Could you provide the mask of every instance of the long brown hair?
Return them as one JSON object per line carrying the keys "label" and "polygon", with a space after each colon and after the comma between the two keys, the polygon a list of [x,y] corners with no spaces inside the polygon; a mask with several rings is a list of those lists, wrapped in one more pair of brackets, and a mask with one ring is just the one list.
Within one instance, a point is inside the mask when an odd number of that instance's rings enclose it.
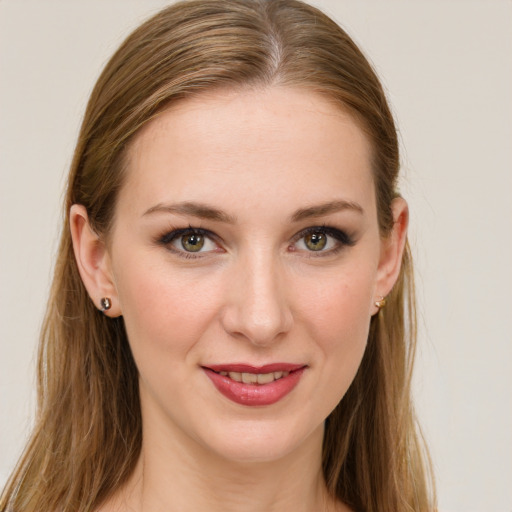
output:
{"label": "long brown hair", "polygon": [[[110,319],[100,314],[88,296],[77,271],[68,227],[71,204],[85,205],[93,228],[102,236],[107,236],[113,220],[117,195],[123,183],[126,151],[134,135],[171,103],[213,88],[284,85],[309,89],[328,98],[353,115],[370,139],[380,232],[384,238],[392,228],[391,202],[397,195],[399,156],[396,129],[381,84],[361,51],[337,24],[313,7],[294,0],[192,0],[169,6],[135,30],[109,61],[94,88],[84,117],[69,176],[64,224],[49,302],[41,337],[38,368],[38,413],[32,437],[1,498],[0,511],[89,511],[96,508],[128,479],[138,458],[142,441],[137,369],[131,355],[122,318]],[[358,511],[426,512],[434,509],[428,470],[415,423],[410,388],[415,346],[415,310],[410,252],[406,250],[399,279],[388,299],[388,306],[372,319],[367,349],[355,380],[326,423],[323,451],[323,467],[327,486],[332,494]]]}

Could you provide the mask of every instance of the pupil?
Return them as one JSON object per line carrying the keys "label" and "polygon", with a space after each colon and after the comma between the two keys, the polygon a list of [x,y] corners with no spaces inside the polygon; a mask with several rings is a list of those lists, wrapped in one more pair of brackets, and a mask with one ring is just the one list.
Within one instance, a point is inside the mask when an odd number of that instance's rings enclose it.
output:
{"label": "pupil", "polygon": [[318,251],[324,248],[326,244],[326,238],[325,234],[321,233],[313,233],[306,236],[306,244],[308,248],[314,251]]}
{"label": "pupil", "polygon": [[182,236],[182,245],[185,250],[192,252],[197,252],[202,248],[204,244],[204,240],[202,235],[196,234],[190,234]]}

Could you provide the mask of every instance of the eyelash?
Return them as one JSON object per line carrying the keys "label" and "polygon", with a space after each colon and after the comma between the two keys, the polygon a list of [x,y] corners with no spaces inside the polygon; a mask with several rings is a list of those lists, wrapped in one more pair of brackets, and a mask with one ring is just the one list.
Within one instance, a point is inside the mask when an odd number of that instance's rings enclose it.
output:
{"label": "eyelash", "polygon": [[353,237],[349,235],[344,231],[327,225],[323,225],[321,226],[312,226],[301,231],[293,237],[293,242],[294,244],[308,235],[315,234],[323,234],[334,239],[337,243],[334,248],[324,251],[321,250],[317,252],[313,251],[307,251],[309,257],[323,257],[337,254],[346,247],[350,247],[356,244]]}
{"label": "eyelash", "polygon": [[[336,254],[341,251],[344,247],[350,247],[356,244],[354,238],[343,231],[331,226],[323,225],[321,226],[313,226],[305,229],[296,234],[292,240],[292,246],[308,235],[317,234],[323,234],[335,239],[337,245],[333,248],[325,251],[321,250],[317,252],[312,250],[307,252],[309,257],[322,257]],[[200,250],[196,253],[177,249],[172,246],[172,243],[181,236],[187,234],[193,234],[200,235],[211,240],[217,244],[218,237],[208,230],[191,226],[185,228],[173,229],[157,239],[158,243],[180,257],[188,259],[202,258]],[[294,253],[298,249],[293,249]]]}
{"label": "eyelash", "polygon": [[200,235],[215,242],[219,239],[210,231],[200,228],[190,226],[186,228],[173,229],[158,239],[158,243],[164,246],[169,250],[180,257],[188,259],[194,259],[202,257],[200,253],[198,254],[174,248],[171,244],[182,235],[189,234],[193,234]]}

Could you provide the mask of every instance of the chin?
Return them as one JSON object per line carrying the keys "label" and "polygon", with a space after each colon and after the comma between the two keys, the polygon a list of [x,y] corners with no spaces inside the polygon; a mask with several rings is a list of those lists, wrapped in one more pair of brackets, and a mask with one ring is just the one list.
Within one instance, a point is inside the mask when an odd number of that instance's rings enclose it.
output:
{"label": "chin", "polygon": [[307,431],[304,424],[300,425],[285,425],[277,421],[273,422],[261,421],[254,421],[250,422],[240,422],[231,429],[224,429],[220,431],[210,428],[206,442],[201,443],[207,450],[228,461],[244,464],[274,462],[285,458],[290,454],[304,450],[308,451],[308,447],[317,447],[322,443],[324,427],[323,423],[312,430]]}

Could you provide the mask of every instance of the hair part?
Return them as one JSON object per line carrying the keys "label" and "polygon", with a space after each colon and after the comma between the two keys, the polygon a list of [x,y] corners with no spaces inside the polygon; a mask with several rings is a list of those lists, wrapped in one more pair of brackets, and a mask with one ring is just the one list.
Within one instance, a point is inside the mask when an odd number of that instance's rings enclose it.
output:
{"label": "hair part", "polygon": [[[399,151],[395,125],[382,86],[364,55],[344,31],[320,11],[296,0],[192,0],[171,5],[144,23],[129,36],[106,65],[93,90],[85,114],[70,171],[64,215],[65,219],[48,307],[41,336],[38,363],[38,410],[33,435],[0,500],[0,511],[72,510],[79,512],[94,510],[129,478],[139,457],[142,439],[137,370],[130,351],[122,318],[110,319],[98,312],[82,284],[73,254],[69,228],[69,208],[76,203],[86,206],[92,228],[107,239],[115,217],[116,200],[125,178],[129,145],[140,129],[175,102],[219,88],[268,87],[278,85],[303,88],[325,96],[352,115],[366,133],[370,142],[380,231],[384,237],[393,229],[392,201],[398,194]],[[372,319],[366,352],[353,384],[327,420],[323,450],[323,470],[330,493],[359,511],[425,512],[433,510],[434,499],[429,495],[428,460],[422,452],[411,400],[411,374],[415,348],[415,321],[414,294],[410,254],[406,249],[399,278],[384,309]]]}

